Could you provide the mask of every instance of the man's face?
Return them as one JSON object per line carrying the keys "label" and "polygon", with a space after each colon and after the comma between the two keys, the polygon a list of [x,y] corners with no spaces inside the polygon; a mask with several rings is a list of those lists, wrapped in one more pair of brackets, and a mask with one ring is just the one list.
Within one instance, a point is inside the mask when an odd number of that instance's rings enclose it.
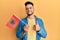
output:
{"label": "man's face", "polygon": [[34,10],[34,6],[30,5],[32,4],[28,4],[25,6],[27,15],[30,16],[33,14]]}

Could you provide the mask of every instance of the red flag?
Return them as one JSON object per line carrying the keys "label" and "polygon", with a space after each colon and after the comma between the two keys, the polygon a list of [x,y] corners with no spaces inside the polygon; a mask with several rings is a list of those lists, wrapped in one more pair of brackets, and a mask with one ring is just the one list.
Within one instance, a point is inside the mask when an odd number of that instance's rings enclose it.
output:
{"label": "red flag", "polygon": [[16,29],[15,28],[18,24],[20,20],[16,15],[13,15],[6,25],[8,25],[6,26],[12,29]]}

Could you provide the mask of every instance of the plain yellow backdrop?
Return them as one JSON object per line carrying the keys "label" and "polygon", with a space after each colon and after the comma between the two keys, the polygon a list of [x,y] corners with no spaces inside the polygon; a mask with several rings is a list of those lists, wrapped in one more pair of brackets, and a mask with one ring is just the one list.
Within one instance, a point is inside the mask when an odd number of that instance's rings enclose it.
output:
{"label": "plain yellow backdrop", "polygon": [[[29,0],[32,1],[34,4],[34,9],[35,7],[34,14],[40,18],[42,18],[44,22],[45,29],[47,30],[47,38],[44,39],[43,37],[42,40],[60,40],[60,0]],[[20,18],[24,18],[26,15],[24,3],[28,0],[0,0],[0,40],[19,40],[19,38],[16,38],[16,30],[17,28],[13,30],[11,30],[8,28],[7,28],[6,24],[7,22],[13,14],[15,14]]]}

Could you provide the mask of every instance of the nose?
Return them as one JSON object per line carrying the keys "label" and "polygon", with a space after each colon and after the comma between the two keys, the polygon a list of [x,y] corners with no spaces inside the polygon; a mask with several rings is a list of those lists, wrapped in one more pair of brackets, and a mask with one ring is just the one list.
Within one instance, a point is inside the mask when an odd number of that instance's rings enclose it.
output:
{"label": "nose", "polygon": [[27,10],[30,11],[30,8]]}

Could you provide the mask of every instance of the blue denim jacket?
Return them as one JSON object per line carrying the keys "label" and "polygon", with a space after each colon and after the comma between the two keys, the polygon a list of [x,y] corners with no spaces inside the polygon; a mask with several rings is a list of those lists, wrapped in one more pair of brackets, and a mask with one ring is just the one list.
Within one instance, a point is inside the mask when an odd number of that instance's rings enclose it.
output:
{"label": "blue denim jacket", "polygon": [[[23,40],[27,40],[28,36],[27,38],[28,33],[27,32],[24,36],[23,33],[23,29],[25,25],[23,22],[25,22],[27,25],[28,23],[27,17],[23,18],[19,23],[18,28],[16,34],[17,38],[21,38]],[[41,37],[46,38],[47,34],[47,33],[44,27],[44,23],[43,23],[42,19],[41,19],[37,17],[35,17],[35,21],[37,21],[41,29],[39,30],[41,31],[36,32],[36,40],[41,40]],[[32,35],[31,34],[31,36],[32,36]]]}

